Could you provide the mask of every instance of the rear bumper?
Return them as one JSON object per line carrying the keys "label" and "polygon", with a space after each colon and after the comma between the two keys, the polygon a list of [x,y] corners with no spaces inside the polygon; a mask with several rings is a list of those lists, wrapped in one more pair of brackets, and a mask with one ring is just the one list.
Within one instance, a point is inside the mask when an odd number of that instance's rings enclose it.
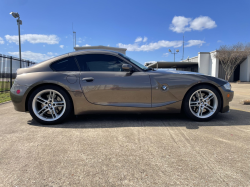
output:
{"label": "rear bumper", "polygon": [[223,86],[219,87],[218,87],[221,93],[223,102],[221,110],[221,113],[225,113],[230,111],[229,102],[231,102],[233,99],[234,95],[234,91],[230,90],[226,90]]}
{"label": "rear bumper", "polygon": [[[25,101],[27,96],[28,90],[32,89],[26,86],[24,86],[13,84],[13,85],[10,91],[10,96],[13,104],[16,111],[25,112],[26,112],[26,105],[25,107],[26,102]],[[20,90],[20,93],[18,94],[17,95],[17,90]]]}

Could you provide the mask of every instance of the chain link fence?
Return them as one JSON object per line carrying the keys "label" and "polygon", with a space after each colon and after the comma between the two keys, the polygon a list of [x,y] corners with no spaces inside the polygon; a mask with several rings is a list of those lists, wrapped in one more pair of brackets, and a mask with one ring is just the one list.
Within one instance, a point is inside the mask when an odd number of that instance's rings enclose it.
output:
{"label": "chain link fence", "polygon": [[21,67],[24,68],[32,65],[37,63],[30,61],[26,60],[17,58],[14,57],[1,54],[0,55],[0,94],[2,93],[9,92],[12,85],[13,84],[16,77],[16,73],[17,69]]}

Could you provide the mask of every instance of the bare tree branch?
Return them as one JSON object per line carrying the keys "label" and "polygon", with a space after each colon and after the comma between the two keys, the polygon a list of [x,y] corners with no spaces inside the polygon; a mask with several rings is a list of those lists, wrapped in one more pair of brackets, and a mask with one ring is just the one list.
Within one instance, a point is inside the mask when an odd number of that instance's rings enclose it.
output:
{"label": "bare tree branch", "polygon": [[219,49],[214,56],[216,58],[221,62],[222,66],[225,71],[225,80],[227,80],[228,81],[234,72],[238,64],[239,64],[245,60],[250,53],[250,43],[244,44],[239,42],[239,43],[232,45],[221,45]]}

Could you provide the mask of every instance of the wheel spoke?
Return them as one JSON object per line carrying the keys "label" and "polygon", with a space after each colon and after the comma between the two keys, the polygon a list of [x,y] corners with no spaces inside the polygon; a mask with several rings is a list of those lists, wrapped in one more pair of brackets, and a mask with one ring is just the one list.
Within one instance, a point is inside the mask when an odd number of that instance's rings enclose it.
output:
{"label": "wheel spoke", "polygon": [[205,106],[205,108],[209,110],[211,112],[212,112],[214,111],[209,108],[210,107]]}
{"label": "wheel spoke", "polygon": [[53,93],[55,92],[51,91],[50,90],[49,98],[51,101],[53,97]]}
{"label": "wheel spoke", "polygon": [[54,102],[56,108],[57,107],[63,107],[65,103],[63,102],[65,101],[61,101],[57,102]]}
{"label": "wheel spoke", "polygon": [[214,94],[209,93],[209,95],[208,96],[203,99],[205,100],[209,98],[209,97],[213,95]]}
{"label": "wheel spoke", "polygon": [[198,100],[199,100],[199,95],[197,91],[195,94]]}
{"label": "wheel spoke", "polygon": [[200,112],[201,108],[200,105],[197,113],[198,116],[200,116]]}
{"label": "wheel spoke", "polygon": [[52,102],[54,102],[56,94],[57,93],[53,92],[53,97]]}
{"label": "wheel spoke", "polygon": [[192,101],[194,102],[190,102],[190,106],[192,107],[195,106],[199,106],[198,102],[199,103],[198,101]]}
{"label": "wheel spoke", "polygon": [[213,111],[214,109],[215,108],[210,105],[206,105],[206,109],[207,107],[208,109]]}
{"label": "wheel spoke", "polygon": [[40,97],[39,98],[38,96],[36,101],[41,103],[43,104],[48,101]]}
{"label": "wheel spoke", "polygon": [[41,114],[37,113],[41,116],[50,109],[46,109],[44,110],[43,110]]}
{"label": "wheel spoke", "polygon": [[201,91],[199,91],[200,97],[200,99],[203,99],[203,96]]}
{"label": "wheel spoke", "polygon": [[214,98],[214,95],[212,93],[208,93],[210,94],[205,98],[204,99],[204,100],[209,101]]}
{"label": "wheel spoke", "polygon": [[200,116],[202,116],[204,108],[205,107],[201,107]]}
{"label": "wheel spoke", "polygon": [[56,112],[54,107],[52,107],[54,113],[56,118],[58,117],[58,114]]}
{"label": "wheel spoke", "polygon": [[46,106],[43,107],[43,108],[38,111],[38,113],[39,115],[41,111],[42,112],[45,108],[46,110]]}
{"label": "wheel spoke", "polygon": [[53,112],[50,108],[49,110],[53,119],[55,118],[53,114]]}

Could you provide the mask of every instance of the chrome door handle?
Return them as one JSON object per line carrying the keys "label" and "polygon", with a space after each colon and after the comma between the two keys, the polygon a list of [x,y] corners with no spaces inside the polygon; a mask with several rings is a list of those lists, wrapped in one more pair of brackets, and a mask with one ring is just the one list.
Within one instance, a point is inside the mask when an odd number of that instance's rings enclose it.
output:
{"label": "chrome door handle", "polygon": [[82,79],[82,80],[89,82],[91,82],[95,79],[92,77],[87,77]]}

